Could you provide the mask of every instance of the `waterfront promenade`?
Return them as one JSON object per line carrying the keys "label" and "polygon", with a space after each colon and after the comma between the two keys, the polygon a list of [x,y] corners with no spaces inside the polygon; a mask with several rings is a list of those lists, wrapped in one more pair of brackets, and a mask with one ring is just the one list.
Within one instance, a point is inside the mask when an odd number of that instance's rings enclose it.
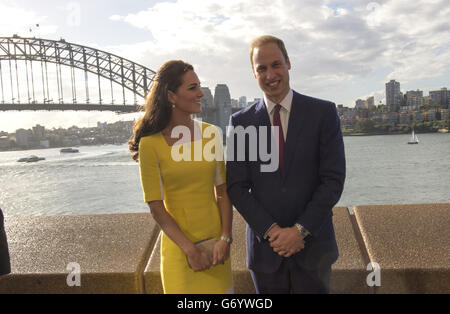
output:
{"label": "waterfront promenade", "polygon": [[[162,293],[159,269],[159,229],[149,213],[130,214],[72,215],[26,217],[12,216],[4,218],[11,259],[12,274],[0,276],[0,293],[120,293],[153,294]],[[380,205],[345,207],[335,207],[333,220],[340,253],[340,257],[332,267],[331,293],[379,294],[394,293],[450,293],[450,203],[434,204]],[[236,293],[254,293],[252,281],[245,264],[245,224],[238,212],[234,211],[232,257],[233,279]]]}

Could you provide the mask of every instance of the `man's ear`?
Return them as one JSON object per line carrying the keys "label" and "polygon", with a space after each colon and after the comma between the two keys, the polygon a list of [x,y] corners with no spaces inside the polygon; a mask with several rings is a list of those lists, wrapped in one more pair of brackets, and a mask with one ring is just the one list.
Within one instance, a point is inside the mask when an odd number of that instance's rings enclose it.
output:
{"label": "man's ear", "polygon": [[257,78],[256,71],[254,68],[253,63],[252,64],[252,73],[255,79]]}
{"label": "man's ear", "polygon": [[291,64],[289,58],[287,58],[286,62],[287,60],[288,70],[292,69],[291,68]]}

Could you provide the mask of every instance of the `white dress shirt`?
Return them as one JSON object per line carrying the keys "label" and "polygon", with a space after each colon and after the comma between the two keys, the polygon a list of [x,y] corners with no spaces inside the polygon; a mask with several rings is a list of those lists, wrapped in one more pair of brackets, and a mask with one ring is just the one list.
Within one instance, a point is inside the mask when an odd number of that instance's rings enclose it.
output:
{"label": "white dress shirt", "polygon": [[[281,105],[280,114],[280,119],[283,131],[284,139],[286,143],[287,135],[289,118],[291,109],[293,96],[293,92],[291,88],[288,93],[285,97],[279,104]],[[277,104],[272,102],[272,101],[267,98],[265,94],[264,97],[264,102],[268,111],[271,124],[272,126],[273,124],[274,109]]]}

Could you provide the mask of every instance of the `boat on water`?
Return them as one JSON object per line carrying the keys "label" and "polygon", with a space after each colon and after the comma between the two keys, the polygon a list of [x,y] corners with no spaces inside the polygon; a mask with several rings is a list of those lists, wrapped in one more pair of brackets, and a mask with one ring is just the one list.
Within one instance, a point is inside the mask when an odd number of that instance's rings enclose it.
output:
{"label": "boat on water", "polygon": [[40,157],[33,155],[32,155],[27,157],[21,158],[20,159],[16,161],[19,162],[27,162],[27,163],[31,162],[35,162],[43,160],[45,160],[45,158],[44,157]]}
{"label": "boat on water", "polygon": [[419,138],[418,140],[417,134],[416,136],[414,130],[412,130],[411,138],[410,139],[408,143],[409,144],[418,144],[419,142]]}
{"label": "boat on water", "polygon": [[64,148],[60,150],[60,153],[78,153],[79,151],[78,149],[68,148]]}

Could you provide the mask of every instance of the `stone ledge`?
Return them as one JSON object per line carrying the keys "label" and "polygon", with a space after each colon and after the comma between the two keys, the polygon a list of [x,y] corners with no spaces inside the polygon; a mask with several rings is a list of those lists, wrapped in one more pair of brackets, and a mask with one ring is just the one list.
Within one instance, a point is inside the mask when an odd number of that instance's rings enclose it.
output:
{"label": "stone ledge", "polygon": [[[12,274],[0,276],[0,293],[162,293],[159,269],[159,228],[149,213],[133,214],[80,215],[76,216],[5,217],[5,225],[10,251]],[[333,208],[334,215],[333,219],[340,256],[332,268],[331,293],[450,293],[450,229],[450,203],[442,204],[424,204],[356,206],[352,216],[345,207]],[[250,274],[245,263],[245,221],[235,210],[233,225],[232,266],[235,292],[245,294],[255,293]],[[381,267],[381,286],[375,289],[367,287],[366,279],[369,274],[366,268],[369,261],[378,263]],[[81,287],[70,287],[65,283],[69,272],[66,268],[69,262],[77,262],[81,268]]]}
{"label": "stone ledge", "polygon": [[[142,273],[146,262],[156,239],[158,229],[150,214],[141,213],[137,214],[76,215],[47,216],[33,217],[5,217],[5,224],[11,259],[11,274],[0,277],[0,293],[143,293],[143,280]],[[69,287],[66,282],[67,277],[71,271],[66,269],[70,262],[75,262],[80,265],[81,277],[81,287]]]}
{"label": "stone ledge", "polygon": [[141,276],[135,273],[116,272],[108,273],[81,273],[81,286],[68,286],[66,282],[69,271],[65,273],[39,273],[21,274],[13,273],[0,277],[0,293],[27,294],[121,294],[119,293],[133,294],[142,293],[142,280]]}
{"label": "stone ledge", "polygon": [[369,255],[370,261],[378,263],[381,269],[381,286],[375,288],[377,293],[450,293],[450,203],[443,204],[416,204],[356,206],[354,210],[357,221]]}
{"label": "stone ledge", "polygon": [[367,274],[366,267],[369,261],[359,233],[358,226],[355,225],[354,216],[350,214],[346,207],[335,207],[333,210],[333,223],[335,230],[336,239],[339,251],[339,257],[335,264],[333,264],[330,282],[330,292],[336,294],[345,294],[349,293],[358,294],[369,294],[374,293],[373,288],[369,288],[366,283]]}

